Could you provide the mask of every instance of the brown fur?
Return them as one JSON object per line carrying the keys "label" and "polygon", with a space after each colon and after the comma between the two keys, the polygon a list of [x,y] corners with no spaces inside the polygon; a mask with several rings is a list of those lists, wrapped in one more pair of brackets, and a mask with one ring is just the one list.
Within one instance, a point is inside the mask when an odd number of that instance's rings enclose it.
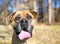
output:
{"label": "brown fur", "polygon": [[[37,14],[34,13],[36,12],[32,12],[31,10],[31,12],[27,10],[23,10],[25,11],[17,11],[13,13],[13,14],[8,16],[8,20],[12,22],[9,23],[13,25],[11,26],[15,26],[17,24],[14,22],[14,18],[19,14],[21,16],[21,20],[22,18],[27,19],[26,16],[28,14],[30,14],[32,17],[33,21],[32,21],[33,23],[35,18],[36,20]],[[36,41],[36,34],[34,33],[36,33],[34,29],[33,28],[32,37],[30,38],[26,41],[19,41],[19,40],[16,36],[15,31],[14,33],[12,39],[13,37],[12,41],[12,44],[26,44],[24,43],[31,44],[37,44]],[[33,25],[32,22],[31,24]]]}

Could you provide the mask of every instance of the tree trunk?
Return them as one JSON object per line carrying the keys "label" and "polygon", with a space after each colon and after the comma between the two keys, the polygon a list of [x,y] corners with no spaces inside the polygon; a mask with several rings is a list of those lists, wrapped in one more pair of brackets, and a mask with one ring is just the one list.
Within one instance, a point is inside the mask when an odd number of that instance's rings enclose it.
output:
{"label": "tree trunk", "polygon": [[49,10],[48,8],[49,12],[49,24],[53,23],[52,22],[52,0],[48,0],[49,6]]}

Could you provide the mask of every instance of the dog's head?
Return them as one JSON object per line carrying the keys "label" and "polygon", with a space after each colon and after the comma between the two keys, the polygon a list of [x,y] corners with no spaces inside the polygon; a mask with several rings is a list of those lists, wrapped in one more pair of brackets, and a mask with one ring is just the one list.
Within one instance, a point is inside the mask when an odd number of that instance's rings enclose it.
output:
{"label": "dog's head", "polygon": [[31,12],[27,10],[23,10],[25,11],[17,11],[13,13],[13,14],[8,16],[9,21],[12,25],[17,35],[17,36],[20,40],[24,40],[29,38],[32,37],[33,26],[34,28],[33,23],[35,21],[32,21],[36,18],[37,14],[35,12]]}

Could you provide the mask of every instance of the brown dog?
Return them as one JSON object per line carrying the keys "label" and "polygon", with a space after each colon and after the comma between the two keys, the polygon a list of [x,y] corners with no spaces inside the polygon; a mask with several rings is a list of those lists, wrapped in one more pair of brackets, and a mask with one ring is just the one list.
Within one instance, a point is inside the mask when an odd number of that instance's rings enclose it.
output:
{"label": "brown dog", "polygon": [[13,14],[8,16],[8,19],[12,26],[15,32],[14,33],[12,39],[12,44],[26,44],[24,43],[29,44],[38,44],[36,42],[36,38],[34,28],[33,30],[34,24],[34,22],[37,16],[38,15],[34,12],[31,12],[27,10],[22,10],[24,11],[17,11],[13,13]]}

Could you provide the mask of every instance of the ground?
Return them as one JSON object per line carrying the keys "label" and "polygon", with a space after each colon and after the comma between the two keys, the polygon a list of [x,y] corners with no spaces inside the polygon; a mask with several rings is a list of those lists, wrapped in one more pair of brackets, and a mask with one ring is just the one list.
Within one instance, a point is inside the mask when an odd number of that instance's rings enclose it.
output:
{"label": "ground", "polygon": [[[37,43],[38,44],[60,44],[60,25],[49,25],[41,24],[37,26],[35,26],[36,33]],[[5,26],[4,25],[0,25],[0,44],[11,44],[11,41],[13,30],[9,25]]]}

